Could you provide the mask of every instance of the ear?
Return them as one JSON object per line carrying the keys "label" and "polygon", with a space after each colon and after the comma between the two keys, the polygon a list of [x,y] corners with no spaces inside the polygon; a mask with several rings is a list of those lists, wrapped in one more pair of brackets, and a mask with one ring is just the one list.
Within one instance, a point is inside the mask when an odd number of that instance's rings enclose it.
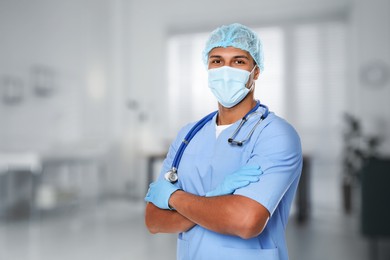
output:
{"label": "ear", "polygon": [[254,72],[254,80],[257,80],[260,74],[260,68],[257,66]]}

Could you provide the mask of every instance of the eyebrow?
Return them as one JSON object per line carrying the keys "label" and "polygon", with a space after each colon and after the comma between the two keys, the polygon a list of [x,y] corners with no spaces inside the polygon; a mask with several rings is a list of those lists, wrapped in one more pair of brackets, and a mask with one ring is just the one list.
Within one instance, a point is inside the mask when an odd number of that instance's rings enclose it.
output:
{"label": "eyebrow", "polygon": [[[249,57],[248,57],[245,55],[236,55],[238,56],[234,56],[232,57],[237,59],[238,58],[243,58],[249,60],[250,60]],[[222,56],[220,55],[212,55],[208,58],[222,58]]]}
{"label": "eyebrow", "polygon": [[208,58],[221,58],[221,56],[219,55],[212,55]]}

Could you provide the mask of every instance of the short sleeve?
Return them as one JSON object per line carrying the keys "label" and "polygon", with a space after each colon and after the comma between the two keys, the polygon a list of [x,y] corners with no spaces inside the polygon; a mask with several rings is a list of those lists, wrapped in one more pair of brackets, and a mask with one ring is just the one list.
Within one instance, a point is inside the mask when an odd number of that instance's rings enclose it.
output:
{"label": "short sleeve", "polygon": [[302,165],[302,155],[300,139],[294,128],[282,119],[278,118],[272,121],[262,130],[257,139],[254,147],[247,164],[260,166],[263,172],[260,178],[259,182],[253,183],[245,187],[236,190],[234,194],[248,197],[258,202],[268,209],[269,213],[272,215],[279,203],[283,198],[293,182],[300,177]]}

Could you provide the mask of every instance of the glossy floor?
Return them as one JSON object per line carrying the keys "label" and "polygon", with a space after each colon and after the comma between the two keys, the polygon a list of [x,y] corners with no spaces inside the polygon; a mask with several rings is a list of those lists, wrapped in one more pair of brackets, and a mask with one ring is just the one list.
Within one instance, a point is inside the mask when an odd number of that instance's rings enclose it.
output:
{"label": "glossy floor", "polygon": [[[156,235],[149,234],[144,226],[143,215],[144,203],[140,200],[111,200],[103,203],[79,206],[61,213],[40,215],[32,219],[19,221],[0,221],[0,260],[84,260],[88,259],[101,260],[126,260],[130,259],[143,260],[149,259],[168,260],[175,259],[176,240],[175,235],[160,234]],[[369,255],[369,241],[359,235],[359,215],[356,211],[350,215],[346,215],[341,211],[338,188],[338,176],[326,174],[321,171],[314,171],[311,180],[311,187],[312,209],[309,221],[303,225],[298,225],[293,210],[287,231],[290,260],[363,260],[372,259]],[[379,259],[390,259],[390,241],[381,240],[379,244]]]}

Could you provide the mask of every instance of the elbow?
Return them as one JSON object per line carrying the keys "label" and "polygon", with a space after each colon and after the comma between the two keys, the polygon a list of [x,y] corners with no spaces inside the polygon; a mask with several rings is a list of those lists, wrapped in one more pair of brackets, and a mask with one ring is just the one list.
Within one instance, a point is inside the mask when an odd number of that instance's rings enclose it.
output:
{"label": "elbow", "polygon": [[[236,235],[243,239],[250,239],[259,236],[263,231],[266,226],[268,221],[270,217],[270,214],[266,208],[259,203],[251,200],[245,200],[247,204],[242,210],[235,210],[235,220],[233,221],[235,224]],[[235,207],[236,209],[240,207]]]}
{"label": "elbow", "polygon": [[261,234],[262,230],[263,232],[264,227],[260,227],[256,226],[250,227],[248,224],[248,227],[244,228],[241,229],[238,235],[240,238],[245,239],[249,239],[254,238]]}
{"label": "elbow", "polygon": [[157,229],[155,228],[148,227],[148,230],[150,234],[155,234],[159,233]]}
{"label": "elbow", "polygon": [[154,234],[158,233],[157,229],[148,223],[149,222],[145,220],[145,226],[146,226],[148,231],[150,232],[148,233]]}
{"label": "elbow", "polygon": [[152,215],[153,208],[149,205],[147,205],[144,217],[144,223],[147,229],[151,234],[155,234],[159,232],[158,227],[153,219],[153,213]]}
{"label": "elbow", "polygon": [[243,223],[239,230],[238,234],[237,234],[240,238],[245,239],[249,239],[254,238],[260,235],[264,229],[267,223],[268,219],[269,218],[259,218],[253,217],[252,219],[248,219],[245,221],[243,221]]}
{"label": "elbow", "polygon": [[250,229],[242,230],[238,235],[240,238],[245,239],[249,239],[254,238],[261,234],[261,233],[263,229],[255,228],[248,228]]}
{"label": "elbow", "polygon": [[159,233],[159,231],[156,225],[153,225],[153,224],[149,219],[148,217],[145,217],[145,226],[146,226],[148,231],[150,232],[148,233],[155,234]]}

